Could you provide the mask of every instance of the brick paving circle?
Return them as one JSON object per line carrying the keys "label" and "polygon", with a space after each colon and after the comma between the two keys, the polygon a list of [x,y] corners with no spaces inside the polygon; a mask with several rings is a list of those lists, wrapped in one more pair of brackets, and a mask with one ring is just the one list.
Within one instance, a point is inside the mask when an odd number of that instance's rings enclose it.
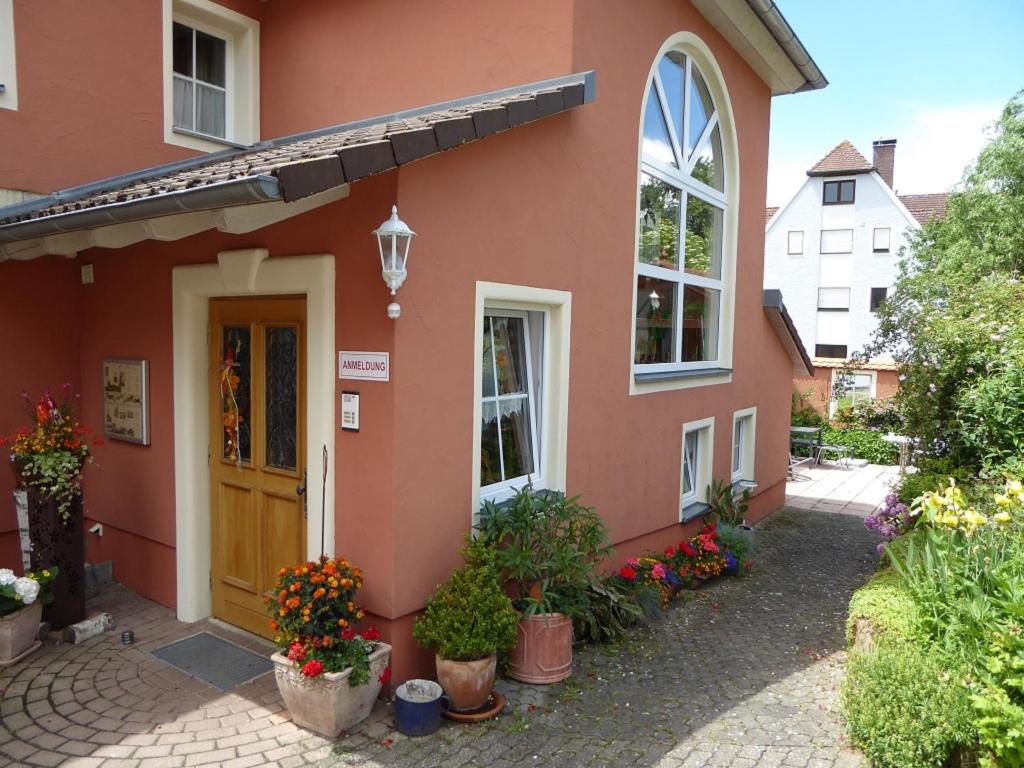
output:
{"label": "brick paving circle", "polygon": [[635,632],[618,645],[588,647],[577,653],[575,675],[567,683],[544,687],[500,682],[510,704],[501,719],[473,727],[448,724],[431,737],[409,740],[393,730],[389,705],[378,704],[371,718],[335,743],[296,728],[282,708],[271,673],[226,694],[165,664],[148,653],[155,648],[198,631],[209,631],[264,653],[267,646],[210,622],[184,626],[170,612],[117,587],[108,588],[93,607],[113,612],[120,628],[133,628],[139,643],[122,647],[118,630],[79,646],[48,645],[25,661],[0,672],[0,765],[162,768],[166,766],[487,766],[793,766],[797,768],[852,768],[867,764],[844,744],[836,709],[844,655],[843,625],[848,597],[877,565],[874,542],[858,516],[815,511],[783,510],[758,527],[755,572],[746,578],[719,581],[672,608],[664,622]]}

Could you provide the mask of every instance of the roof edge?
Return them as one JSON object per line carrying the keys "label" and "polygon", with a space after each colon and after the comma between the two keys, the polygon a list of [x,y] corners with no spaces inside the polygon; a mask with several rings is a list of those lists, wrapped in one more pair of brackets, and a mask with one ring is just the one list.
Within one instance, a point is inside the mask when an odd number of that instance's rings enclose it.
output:
{"label": "roof edge", "polygon": [[762,302],[763,308],[769,314],[775,329],[792,360],[795,375],[809,377],[814,375],[814,367],[801,339],[793,321],[784,304],[781,289],[764,289]]}
{"label": "roof edge", "polygon": [[795,93],[823,89],[830,83],[778,8],[773,0],[745,0],[752,11],[758,16],[762,23],[792,63],[804,78],[804,84],[793,91]]}

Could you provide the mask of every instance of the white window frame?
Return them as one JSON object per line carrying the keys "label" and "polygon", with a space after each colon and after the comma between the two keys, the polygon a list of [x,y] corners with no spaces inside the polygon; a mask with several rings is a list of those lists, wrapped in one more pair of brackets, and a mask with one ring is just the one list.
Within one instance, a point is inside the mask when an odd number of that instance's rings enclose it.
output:
{"label": "white window frame", "polygon": [[[219,151],[228,146],[246,146],[259,141],[259,47],[260,27],[258,21],[231,10],[211,0],[163,0],[164,130],[164,139],[166,143],[206,152]],[[225,104],[225,138],[220,138],[174,127],[173,92],[173,22],[178,22],[226,41]]]}
{"label": "white window frame", "polygon": [[[850,376],[867,376],[870,378],[869,394],[869,400],[873,400],[877,399],[877,371],[863,370],[849,370]],[[829,411],[830,417],[835,415],[838,409],[838,400],[835,396],[836,379],[839,373],[842,369],[837,368],[832,371],[830,379],[830,394]],[[857,402],[855,397],[854,404]]]}
{"label": "white window frame", "polygon": [[[820,253],[825,254],[843,254],[852,253],[853,249],[854,234],[853,229],[845,228],[840,228],[836,229],[825,229],[821,230],[820,241]],[[831,248],[826,251],[826,236],[833,233],[849,233],[849,242],[848,248],[844,242],[843,249],[837,249]]]}
{"label": "white window frame", "polygon": [[473,434],[471,460],[471,523],[476,525],[482,502],[487,499],[499,501],[510,496],[527,482],[503,489],[503,493],[486,496],[480,484],[481,427],[482,421],[482,350],[485,313],[502,312],[541,313],[543,317],[543,342],[540,356],[543,381],[537,389],[535,408],[537,412],[534,434],[538,442],[539,457],[535,460],[534,486],[564,492],[566,488],[569,362],[572,296],[570,292],[524,286],[477,281],[476,292],[473,349]]}
{"label": "white window frame", "polygon": [[[804,246],[805,234],[804,230],[789,230],[787,233],[787,255],[803,255],[804,251]],[[794,247],[793,241],[795,235],[799,236],[798,239],[799,242],[797,247]]]}
{"label": "white window frame", "polygon": [[[684,423],[682,429],[680,464],[679,517],[680,522],[684,521],[686,509],[694,504],[707,502],[707,490],[713,476],[714,416],[700,420]],[[696,463],[693,486],[690,492],[685,492],[686,450],[687,435],[695,432],[698,434],[697,440]]]}
{"label": "white window frame", "polygon": [[[891,253],[891,227],[874,227],[872,235],[872,247],[873,253]],[[884,247],[879,247],[879,238],[881,233],[884,233]]]}
{"label": "white window frame", "polygon": [[[686,195],[693,194],[722,211],[721,238],[721,277],[717,279],[688,274],[683,271],[685,253],[680,254],[679,271],[641,263],[639,258],[640,222],[636,215],[634,270],[631,291],[633,298],[631,313],[629,387],[631,395],[712,385],[730,382],[733,351],[737,225],[738,156],[734,117],[723,75],[708,45],[693,33],[680,32],[667,39],[652,63],[644,88],[638,129],[637,156],[638,162],[636,212],[639,207],[642,174],[646,174],[680,189],[680,242],[684,241]],[[671,51],[677,51],[686,57],[685,89],[690,90],[689,71],[696,65],[710,94],[715,111],[696,146],[701,148],[717,124],[720,133],[723,174],[723,192],[718,191],[688,175],[699,154],[696,150],[679,169],[642,154],[644,118],[652,85],[662,111],[669,114],[658,70],[662,58]],[[678,317],[683,311],[682,286],[706,287],[719,291],[717,342],[717,359],[704,361],[639,364],[634,363],[636,344],[636,287],[639,276],[666,279],[680,285],[676,304]],[[681,154],[673,123],[668,119],[666,128],[677,155]],[[675,359],[681,359],[682,336],[677,330]],[[684,136],[689,132],[689,109],[684,109]]]}
{"label": "white window frame", "polygon": [[[191,50],[192,48],[191,76],[182,75],[172,70],[172,81],[180,80],[192,84],[192,130],[173,125],[173,110],[172,113],[172,127],[177,131],[187,131],[200,137],[215,141],[227,141],[233,134],[233,69],[234,53],[232,39],[219,31],[206,28],[203,24],[188,22],[176,17],[174,23],[181,24],[190,30],[192,34]],[[225,83],[224,87],[198,79],[197,73],[197,35],[199,31],[224,43],[225,51]],[[224,118],[225,136],[221,137],[200,131],[197,124],[197,106],[199,85],[222,92],[224,96],[225,113]]]}
{"label": "white window frame", "polygon": [[755,483],[756,420],[757,408],[753,407],[734,411],[733,422],[731,462],[731,472],[730,476],[732,483],[742,482]]}
{"label": "white window frame", "polygon": [[13,0],[0,0],[0,82],[4,87],[4,91],[0,95],[0,109],[18,110],[18,90]]}
{"label": "white window frame", "polygon": [[[818,311],[849,311],[851,300],[851,288],[843,286],[823,286],[818,288],[817,301],[817,307]],[[845,304],[841,305],[827,305],[823,306],[822,295],[822,291],[833,292],[845,291]]]}
{"label": "white window frame", "polygon": [[[481,499],[499,501],[509,498],[523,487],[529,484],[538,489],[545,487],[542,466],[540,435],[543,430],[543,423],[539,420],[538,395],[543,388],[536,376],[543,377],[543,365],[540,372],[534,371],[534,353],[532,348],[531,313],[539,320],[542,326],[539,331],[543,340],[547,323],[546,313],[532,313],[522,310],[485,306],[484,316],[514,318],[523,320],[526,379],[526,394],[500,395],[498,391],[497,368],[496,360],[492,362],[493,368],[495,393],[492,397],[481,395],[481,411],[484,401],[494,402],[498,408],[500,420],[500,403],[505,401],[526,399],[530,423],[533,472],[481,487],[480,491]],[[503,465],[503,445],[499,436],[499,454]],[[491,352],[495,355],[492,337]]]}

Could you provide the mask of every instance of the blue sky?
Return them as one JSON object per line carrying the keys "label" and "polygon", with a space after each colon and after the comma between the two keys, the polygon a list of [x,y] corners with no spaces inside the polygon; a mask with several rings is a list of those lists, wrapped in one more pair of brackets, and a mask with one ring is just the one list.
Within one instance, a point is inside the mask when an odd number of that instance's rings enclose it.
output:
{"label": "blue sky", "polygon": [[998,118],[1002,106],[1024,86],[1024,0],[777,0],[779,7],[831,84],[823,90],[773,98],[768,188],[768,205],[783,205],[806,178],[805,171],[840,141],[848,138],[870,161],[872,140],[896,137],[895,186],[900,193],[941,192],[959,180],[964,169],[985,142],[985,127]]}

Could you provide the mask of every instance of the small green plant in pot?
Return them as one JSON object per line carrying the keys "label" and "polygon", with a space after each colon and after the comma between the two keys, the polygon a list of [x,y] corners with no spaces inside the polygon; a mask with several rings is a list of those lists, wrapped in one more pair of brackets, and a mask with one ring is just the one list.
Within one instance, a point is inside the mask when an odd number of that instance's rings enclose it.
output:
{"label": "small green plant in pot", "polygon": [[566,679],[572,672],[573,619],[587,612],[590,602],[590,586],[599,580],[598,567],[611,553],[606,527],[593,509],[582,504],[577,497],[567,498],[563,493],[535,490],[526,486],[504,504],[484,503],[479,528],[481,539],[496,549],[496,563],[509,590],[515,607],[523,614],[520,624],[520,639],[509,656],[509,674],[515,679],[530,683],[551,683]]}
{"label": "small green plant in pot", "polygon": [[744,488],[738,499],[733,485],[721,480],[713,480],[706,491],[713,518],[717,523],[719,536],[727,540],[728,547],[742,563],[748,558],[753,549],[753,530],[744,520],[749,507],[750,492],[749,488]]}
{"label": "small green plant in pot", "polygon": [[438,681],[448,698],[450,708],[456,711],[470,711],[482,707],[490,696],[495,676],[497,653],[506,651],[513,647],[516,641],[519,616],[502,587],[500,573],[495,563],[495,550],[481,540],[469,540],[462,552],[465,565],[452,573],[446,583],[439,586],[427,602],[426,611],[416,622],[413,631],[414,638],[422,646],[435,649]]}

